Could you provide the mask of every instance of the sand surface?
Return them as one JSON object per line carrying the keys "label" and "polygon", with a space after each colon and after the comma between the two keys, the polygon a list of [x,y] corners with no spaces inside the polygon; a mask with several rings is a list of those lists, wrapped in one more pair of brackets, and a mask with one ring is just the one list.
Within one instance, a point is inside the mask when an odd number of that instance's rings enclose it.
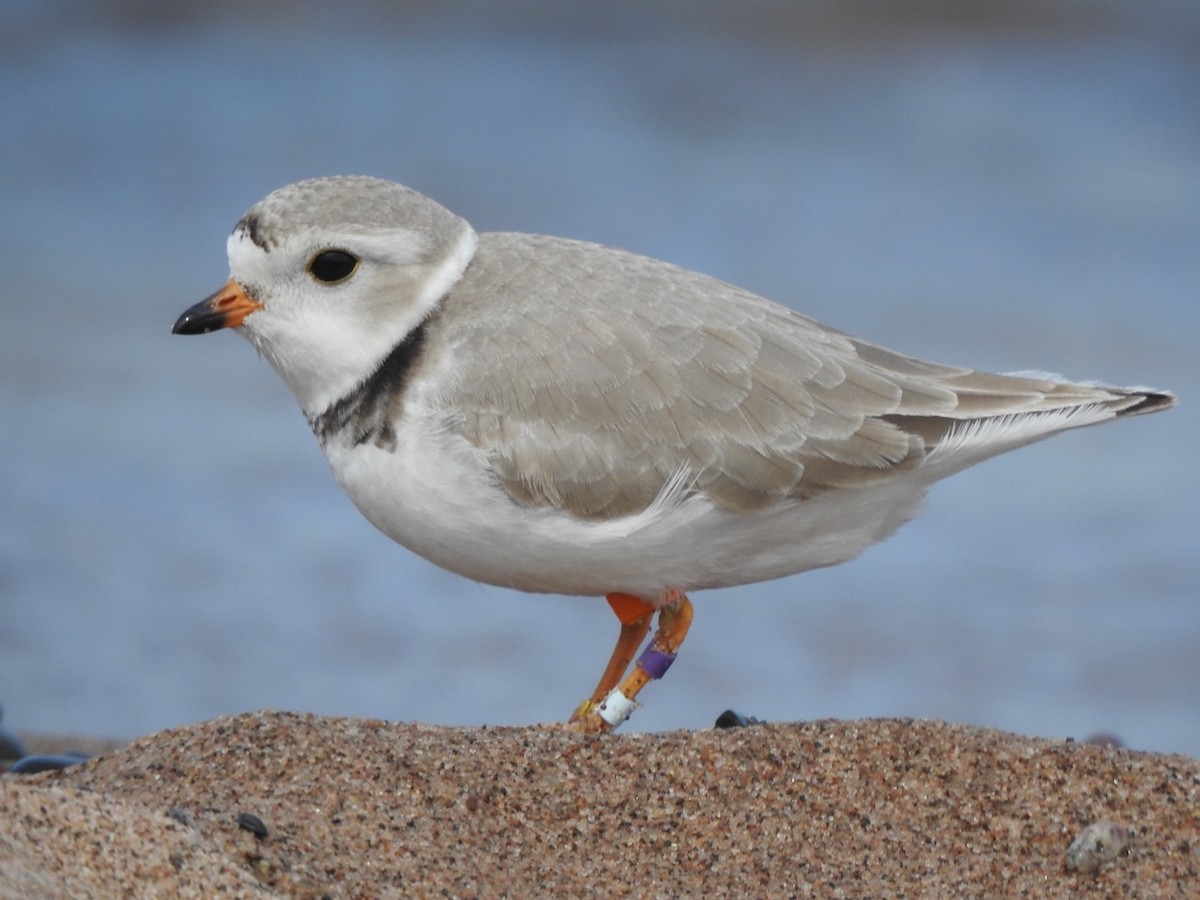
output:
{"label": "sand surface", "polygon": [[[1069,742],[1056,742],[928,721],[890,720],[761,725],[739,729],[588,737],[531,728],[462,729],[266,712],[225,718],[154,734],[63,772],[0,777],[0,894],[5,898],[171,897],[604,896],[1017,896],[1200,897],[1200,760]],[[1087,826],[1101,822],[1099,842],[1074,853],[1078,868],[1064,864],[1068,846]]]}

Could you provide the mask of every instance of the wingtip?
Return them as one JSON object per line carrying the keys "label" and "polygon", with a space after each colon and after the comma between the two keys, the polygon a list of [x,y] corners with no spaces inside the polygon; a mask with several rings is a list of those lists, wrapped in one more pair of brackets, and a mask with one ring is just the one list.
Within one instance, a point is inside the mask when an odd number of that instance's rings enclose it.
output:
{"label": "wingtip", "polygon": [[1176,405],[1177,399],[1174,393],[1167,391],[1162,391],[1139,388],[1132,388],[1125,391],[1131,398],[1138,398],[1133,404],[1120,411],[1118,415],[1123,416],[1147,413],[1168,409]]}

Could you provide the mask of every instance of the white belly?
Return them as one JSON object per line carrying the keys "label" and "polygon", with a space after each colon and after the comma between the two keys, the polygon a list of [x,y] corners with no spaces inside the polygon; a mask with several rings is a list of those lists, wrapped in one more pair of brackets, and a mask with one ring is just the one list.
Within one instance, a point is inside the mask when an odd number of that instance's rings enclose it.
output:
{"label": "white belly", "polygon": [[325,452],[337,480],[365,517],[390,538],[438,565],[476,581],[532,591],[595,596],[618,590],[658,603],[668,589],[693,590],[762,581],[845,561],[891,533],[917,511],[926,485],[918,473],[908,473],[874,487],[831,492],[750,515],[717,509],[705,496],[663,497],[639,515],[609,520],[583,520],[553,508],[520,506],[489,476],[483,455],[461,438],[416,415],[399,427],[394,451],[367,444],[352,448],[330,443]]}

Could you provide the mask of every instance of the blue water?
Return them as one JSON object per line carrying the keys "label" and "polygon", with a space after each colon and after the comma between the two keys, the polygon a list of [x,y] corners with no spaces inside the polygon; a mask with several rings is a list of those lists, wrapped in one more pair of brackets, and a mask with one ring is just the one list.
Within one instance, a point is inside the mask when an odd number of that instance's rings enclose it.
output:
{"label": "blue water", "polygon": [[1037,369],[1177,390],[1178,410],[1062,437],[973,469],[934,489],[926,514],[854,563],[773,583],[698,595],[694,632],[668,679],[647,689],[634,728],[707,727],[724,707],[771,719],[921,715],[1058,737],[1111,731],[1135,748],[1200,754],[1200,415],[1200,252],[1200,14],[1187,2],[1063,2],[948,20],[884,5],[684,4],[604,12],[536,4],[333,8],[297,3],[289,14],[173,4],[144,21],[130,4],[0,4],[0,314],[0,694],[8,727],[130,736],[240,710],[271,707],[440,723],[529,723],[563,718],[591,688],[615,639],[616,622],[600,600],[519,595],[445,574],[374,533],[336,488],[289,394],[246,344],[229,334],[187,340],[168,334],[177,313],[225,281],[224,237],[241,213],[267,191],[303,176],[357,171],[407,181],[486,229],[533,230],[612,243],[735,281],[841,328],[919,356],[999,370]]}

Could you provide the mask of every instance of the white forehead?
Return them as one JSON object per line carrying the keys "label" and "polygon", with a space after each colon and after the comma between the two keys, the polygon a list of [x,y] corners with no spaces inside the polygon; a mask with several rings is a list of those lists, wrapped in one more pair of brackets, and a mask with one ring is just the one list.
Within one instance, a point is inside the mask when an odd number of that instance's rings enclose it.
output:
{"label": "white forehead", "polygon": [[236,229],[227,240],[227,253],[231,275],[244,285],[264,283],[270,275],[270,262],[267,251],[254,243],[242,229]]}

